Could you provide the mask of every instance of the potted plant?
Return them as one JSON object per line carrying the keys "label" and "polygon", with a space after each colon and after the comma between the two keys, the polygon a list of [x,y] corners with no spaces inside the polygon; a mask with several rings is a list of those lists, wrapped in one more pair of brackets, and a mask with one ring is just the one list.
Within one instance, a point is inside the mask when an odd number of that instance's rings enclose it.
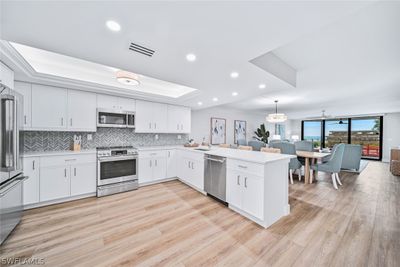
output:
{"label": "potted plant", "polygon": [[261,124],[259,128],[254,132],[256,136],[254,136],[254,138],[265,143],[266,144],[268,144],[268,139],[270,135],[269,131],[266,131],[265,126],[265,124]]}

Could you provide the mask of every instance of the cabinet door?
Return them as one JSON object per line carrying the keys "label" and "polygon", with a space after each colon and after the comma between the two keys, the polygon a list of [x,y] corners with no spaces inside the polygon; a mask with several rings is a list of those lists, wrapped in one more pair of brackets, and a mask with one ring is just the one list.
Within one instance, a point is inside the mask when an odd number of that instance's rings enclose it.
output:
{"label": "cabinet door", "polygon": [[30,128],[32,124],[31,123],[31,109],[32,93],[31,86],[33,86],[29,83],[17,82],[15,82],[15,90],[21,94],[22,94],[24,98],[23,101],[23,127],[26,128]]}
{"label": "cabinet door", "polygon": [[12,89],[14,89],[14,72],[4,64],[0,61],[0,83],[1,83]]}
{"label": "cabinet door", "polygon": [[153,119],[154,131],[152,132],[163,133],[168,132],[167,109],[167,105],[165,104],[153,103],[152,106],[153,115]]}
{"label": "cabinet door", "polygon": [[178,176],[177,175],[177,154],[175,150],[167,150],[167,173],[166,177],[169,178]]}
{"label": "cabinet door", "polygon": [[155,131],[154,127],[153,116],[153,109],[152,104],[154,104],[150,102],[137,100],[136,102],[135,127],[135,132],[138,133],[148,133],[153,132]]}
{"label": "cabinet door", "polygon": [[74,90],[68,90],[68,129],[76,131],[89,131],[96,132],[96,95],[92,93]]}
{"label": "cabinet door", "polygon": [[124,111],[129,111],[134,112],[136,108],[135,107],[135,100],[130,98],[125,98],[119,97],[118,100],[118,104],[120,109]]}
{"label": "cabinet door", "polygon": [[37,203],[39,202],[39,188],[40,184],[39,177],[39,158],[35,157],[31,157],[33,158],[24,158],[23,163],[24,176],[29,176],[29,178],[23,182],[23,205],[27,205]]}
{"label": "cabinet door", "polygon": [[193,182],[192,183],[193,172],[191,168],[191,159],[187,158],[183,158],[182,163],[183,165],[178,169],[181,169],[181,174],[182,172],[180,179],[188,183],[192,184]]}
{"label": "cabinet door", "polygon": [[108,95],[98,94],[97,95],[97,108],[108,109],[115,109],[119,108],[118,101],[118,97]]}
{"label": "cabinet door", "polygon": [[138,171],[138,175],[139,183],[141,184],[153,181],[153,166],[154,164],[152,158],[148,157],[150,158],[139,158],[138,167],[139,165]]}
{"label": "cabinet door", "polygon": [[32,128],[59,129],[66,129],[67,127],[66,117],[67,111],[67,89],[65,89],[48,86],[32,84]]}
{"label": "cabinet door", "polygon": [[153,180],[159,180],[164,179],[166,178],[167,166],[167,160],[165,156],[162,156],[158,157],[154,157],[153,160],[154,165],[153,168]]}
{"label": "cabinet door", "polygon": [[182,121],[181,132],[184,133],[190,133],[191,131],[191,109],[186,107],[182,107],[182,114],[181,112]]}
{"label": "cabinet door", "polygon": [[181,124],[179,116],[179,110],[177,106],[169,105],[168,106],[168,112],[167,110],[168,118],[168,132],[173,133],[177,133],[181,132]]}
{"label": "cabinet door", "polygon": [[244,181],[244,175],[240,172],[235,170],[227,169],[226,184],[226,192],[227,202],[232,205],[238,208],[242,208],[242,188]]}
{"label": "cabinet door", "polygon": [[55,167],[50,167],[40,168],[40,202],[46,201],[68,197],[70,196],[70,166],[57,166]]}
{"label": "cabinet door", "polygon": [[96,163],[91,163],[89,164],[81,164],[71,165],[71,196],[86,194],[96,192]]}
{"label": "cabinet door", "polygon": [[263,219],[263,212],[264,194],[263,196],[264,188],[264,181],[262,177],[255,176],[250,174],[250,175],[245,174],[243,187],[242,209],[246,212],[258,218]]}
{"label": "cabinet door", "polygon": [[191,183],[192,184],[196,187],[201,190],[204,190],[204,161],[192,160],[191,161],[191,176],[193,177],[190,177]]}

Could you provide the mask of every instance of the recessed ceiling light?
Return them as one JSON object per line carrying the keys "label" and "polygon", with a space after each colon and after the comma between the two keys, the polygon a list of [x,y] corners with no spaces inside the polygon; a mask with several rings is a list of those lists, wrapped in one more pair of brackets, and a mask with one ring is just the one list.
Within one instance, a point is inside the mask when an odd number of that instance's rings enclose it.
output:
{"label": "recessed ceiling light", "polygon": [[121,28],[120,24],[115,21],[111,20],[109,20],[106,22],[106,26],[112,31],[113,31],[117,32],[121,30]]}
{"label": "recessed ceiling light", "polygon": [[231,78],[237,78],[239,75],[239,73],[237,72],[233,72],[230,74]]}
{"label": "recessed ceiling light", "polygon": [[259,84],[258,88],[259,86],[259,89],[265,89],[266,88],[266,84]]}
{"label": "recessed ceiling light", "polygon": [[215,96],[212,100],[212,101],[217,102],[218,100],[217,96],[216,98]]}
{"label": "recessed ceiling light", "polygon": [[203,104],[200,100],[197,104],[200,106],[203,105]]}
{"label": "recessed ceiling light", "polygon": [[186,55],[186,57],[187,61],[192,62],[196,60],[196,55],[192,53],[190,53]]}
{"label": "recessed ceiling light", "polygon": [[239,94],[236,92],[232,92],[232,96],[237,96]]}

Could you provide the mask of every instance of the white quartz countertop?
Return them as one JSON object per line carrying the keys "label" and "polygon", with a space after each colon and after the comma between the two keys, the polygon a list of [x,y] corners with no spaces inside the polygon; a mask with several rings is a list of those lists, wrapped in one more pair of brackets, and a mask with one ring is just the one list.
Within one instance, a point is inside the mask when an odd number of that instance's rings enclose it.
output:
{"label": "white quartz countertop", "polygon": [[203,152],[208,155],[218,156],[225,157],[229,159],[234,159],[263,164],[270,162],[284,160],[288,161],[292,158],[296,158],[296,155],[279,154],[275,153],[269,153],[257,151],[249,151],[236,149],[224,148],[220,148],[218,149],[214,149],[210,151]]}
{"label": "white quartz countertop", "polygon": [[46,156],[50,156],[69,155],[73,155],[90,154],[94,154],[96,153],[96,149],[86,149],[88,150],[74,151],[67,150],[59,151],[44,151],[30,152],[22,154],[23,157],[27,157]]}
{"label": "white quartz countertop", "polygon": [[176,149],[184,146],[180,145],[167,145],[165,146],[139,146],[137,147],[138,151],[144,151],[157,150],[161,150]]}

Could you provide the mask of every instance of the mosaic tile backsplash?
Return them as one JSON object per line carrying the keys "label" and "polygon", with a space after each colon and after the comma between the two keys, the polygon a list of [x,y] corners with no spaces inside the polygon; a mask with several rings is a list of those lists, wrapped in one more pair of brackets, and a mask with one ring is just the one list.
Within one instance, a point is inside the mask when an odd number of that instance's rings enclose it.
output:
{"label": "mosaic tile backsplash", "polygon": [[[155,138],[155,134],[139,133],[135,133],[133,129],[109,128],[98,128],[96,133],[78,132],[61,132],[39,131],[29,131],[23,132],[24,144],[24,152],[47,151],[69,150],[73,142],[73,135],[82,135],[82,149],[93,149],[102,146],[123,146],[130,145],[138,147],[141,146],[174,145],[181,145],[187,142],[190,136],[186,134],[180,134],[182,139],[178,139],[178,134],[158,134],[159,138],[157,141]],[[87,140],[87,135],[92,133],[92,140]]]}

